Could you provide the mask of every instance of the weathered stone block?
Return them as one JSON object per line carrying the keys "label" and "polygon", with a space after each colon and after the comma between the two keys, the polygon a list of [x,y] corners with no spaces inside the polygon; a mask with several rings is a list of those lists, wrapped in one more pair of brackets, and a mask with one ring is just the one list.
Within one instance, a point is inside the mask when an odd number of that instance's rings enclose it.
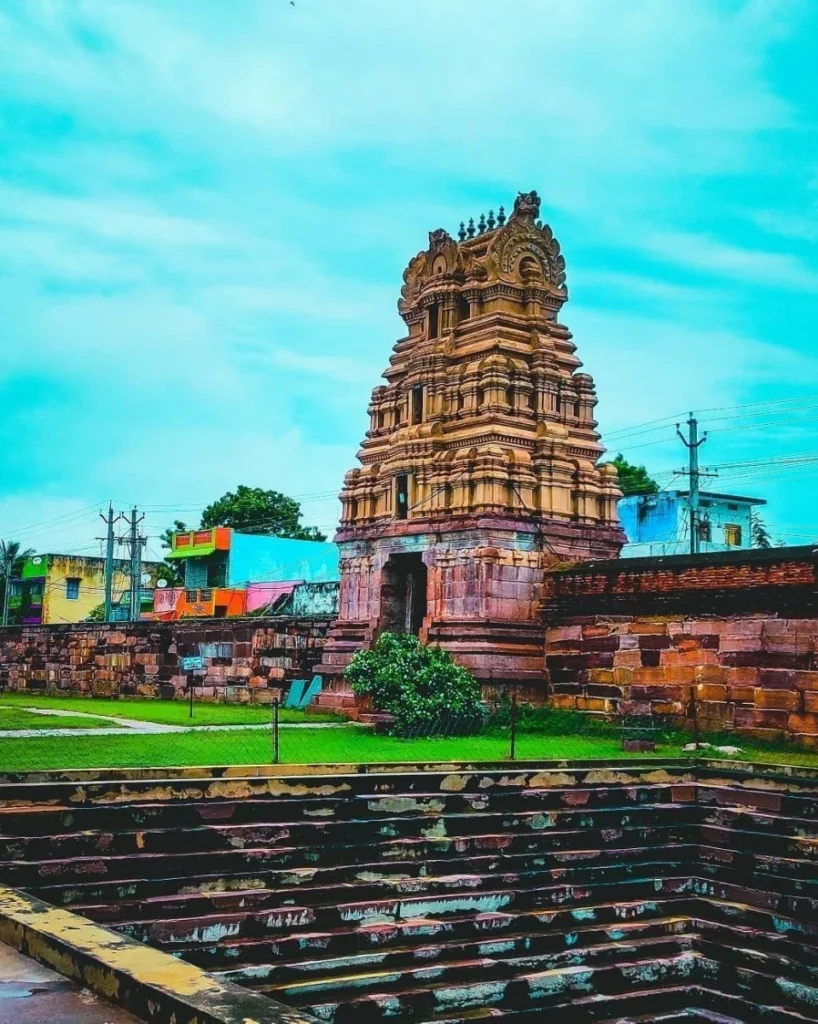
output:
{"label": "weathered stone block", "polygon": [[760,709],[780,709],[790,711],[795,711],[801,707],[801,695],[799,691],[794,691],[778,689],[767,689],[757,688],[754,693],[755,704]]}

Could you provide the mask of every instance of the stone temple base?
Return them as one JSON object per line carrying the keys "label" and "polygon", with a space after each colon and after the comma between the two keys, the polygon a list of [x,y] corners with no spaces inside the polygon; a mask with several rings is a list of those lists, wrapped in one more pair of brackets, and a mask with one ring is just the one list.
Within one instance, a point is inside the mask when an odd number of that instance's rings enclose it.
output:
{"label": "stone temple base", "polygon": [[388,531],[372,528],[368,535],[338,536],[342,573],[339,616],[332,627],[317,672],[325,677],[325,696],[320,703],[344,706],[330,694],[346,695],[341,675],[356,651],[371,644],[384,631],[416,633],[422,641],[440,645],[471,670],[485,688],[487,697],[513,684],[533,700],[544,699],[544,632],[540,613],[546,569],[562,561],[616,554],[622,541],[619,527],[568,523],[544,531],[542,524],[507,521],[500,518],[467,518],[455,525],[449,521],[424,525],[392,523]]}

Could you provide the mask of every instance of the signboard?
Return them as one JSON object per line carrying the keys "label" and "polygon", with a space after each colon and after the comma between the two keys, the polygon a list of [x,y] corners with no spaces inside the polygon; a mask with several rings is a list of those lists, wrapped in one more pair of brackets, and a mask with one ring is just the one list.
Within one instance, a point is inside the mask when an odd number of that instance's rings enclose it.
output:
{"label": "signboard", "polygon": [[195,656],[184,656],[180,658],[181,670],[184,672],[189,672],[203,670],[204,668],[204,658],[200,655]]}

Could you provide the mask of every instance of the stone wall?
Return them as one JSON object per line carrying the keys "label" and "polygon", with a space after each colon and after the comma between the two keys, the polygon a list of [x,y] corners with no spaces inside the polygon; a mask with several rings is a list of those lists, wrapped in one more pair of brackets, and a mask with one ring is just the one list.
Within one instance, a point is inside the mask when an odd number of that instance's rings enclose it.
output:
{"label": "stone wall", "polygon": [[551,573],[546,586],[546,667],[551,698],[556,707],[600,714],[655,714],[670,718],[674,724],[692,726],[694,713],[702,730],[729,730],[767,740],[789,736],[811,747],[818,745],[818,556],[812,547],[711,556],[632,559],[588,564]]}
{"label": "stone wall", "polygon": [[196,697],[233,700],[270,700],[279,693],[282,684],[294,678],[311,678],[315,664],[319,661],[329,623],[328,619],[273,618],[192,620],[53,626],[8,627],[0,629],[0,684],[14,690],[53,690],[83,693],[173,697],[181,694],[188,683],[179,666],[179,657],[204,653],[205,669],[195,677]]}

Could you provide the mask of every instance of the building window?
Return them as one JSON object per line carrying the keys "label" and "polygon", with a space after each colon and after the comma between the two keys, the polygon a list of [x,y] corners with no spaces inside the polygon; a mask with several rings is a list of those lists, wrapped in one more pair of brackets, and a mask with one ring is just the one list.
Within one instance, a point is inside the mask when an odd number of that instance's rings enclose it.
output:
{"label": "building window", "polygon": [[396,506],[397,518],[402,519],[406,519],[408,515],[408,476],[405,474],[399,474],[396,480]]}
{"label": "building window", "polygon": [[79,597],[81,580],[78,578],[66,578],[66,598],[69,600],[77,600]]}
{"label": "building window", "polygon": [[725,544],[728,546],[741,546],[742,542],[742,528],[740,525],[728,524],[724,526],[725,536]]}
{"label": "building window", "polygon": [[193,603],[197,602],[198,598],[198,590],[194,589],[188,589],[185,594],[185,598],[188,603]]}
{"label": "building window", "polygon": [[726,508],[730,511],[738,511],[740,507],[736,504],[732,503],[728,503]]}
{"label": "building window", "polygon": [[423,422],[424,414],[424,388],[421,384],[412,388],[411,399],[411,420],[412,424],[418,424]]}
{"label": "building window", "polygon": [[711,542],[712,536],[711,522],[706,518],[697,523],[697,532],[699,541],[709,543]]}
{"label": "building window", "polygon": [[42,581],[35,581],[30,586],[29,593],[31,597],[41,597],[43,593],[44,586]]}
{"label": "building window", "polygon": [[10,584],[9,593],[11,597],[16,597],[21,596],[22,592],[22,585],[20,580],[12,580]]}
{"label": "building window", "polygon": [[428,338],[437,338],[439,334],[439,310],[437,305],[433,305],[429,307],[428,314]]}

